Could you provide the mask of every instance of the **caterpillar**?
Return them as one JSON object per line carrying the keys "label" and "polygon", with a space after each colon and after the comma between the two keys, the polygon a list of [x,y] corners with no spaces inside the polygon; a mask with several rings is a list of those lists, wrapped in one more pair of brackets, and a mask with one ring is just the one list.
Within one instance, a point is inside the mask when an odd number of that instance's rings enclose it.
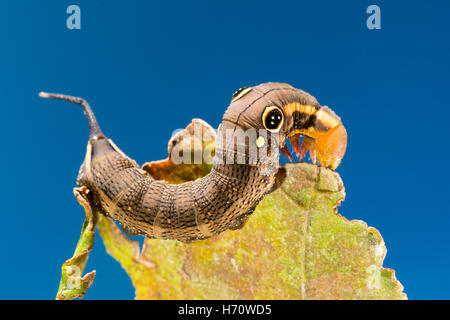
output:
{"label": "caterpillar", "polygon": [[[320,105],[312,95],[284,83],[265,83],[257,86],[241,88],[233,94],[230,105],[225,112],[217,134],[216,151],[211,172],[202,178],[182,184],[170,184],[154,179],[133,160],[124,154],[113,142],[104,135],[89,104],[82,98],[59,94],[40,92],[40,97],[60,99],[81,105],[88,120],[90,131],[86,154],[77,178],[77,185],[92,192],[92,204],[103,214],[118,222],[126,233],[133,235],[143,235],[150,238],[171,239],[187,242],[209,238],[222,232],[241,228],[262,198],[272,190],[279,165],[279,150],[291,160],[291,155],[285,143],[289,139],[300,161],[308,150],[313,161],[335,170],[346,152],[347,133],[339,117],[328,107]],[[254,154],[265,148],[265,152],[255,158]],[[303,135],[303,142],[300,147],[299,135]],[[255,134],[248,134],[252,129]]]}

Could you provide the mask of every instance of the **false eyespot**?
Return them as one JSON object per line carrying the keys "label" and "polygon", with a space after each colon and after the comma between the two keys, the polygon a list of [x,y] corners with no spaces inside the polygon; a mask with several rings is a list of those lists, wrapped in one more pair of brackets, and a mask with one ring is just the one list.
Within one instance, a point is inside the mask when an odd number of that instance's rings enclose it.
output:
{"label": "false eyespot", "polygon": [[262,115],[262,121],[264,126],[268,131],[273,132],[278,132],[281,128],[283,123],[284,117],[283,113],[279,107],[275,106],[267,106]]}

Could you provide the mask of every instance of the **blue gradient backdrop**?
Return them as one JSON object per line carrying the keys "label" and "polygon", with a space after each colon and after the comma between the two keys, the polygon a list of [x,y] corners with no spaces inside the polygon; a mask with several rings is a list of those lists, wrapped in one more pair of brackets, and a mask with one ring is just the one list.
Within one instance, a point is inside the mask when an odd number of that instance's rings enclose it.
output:
{"label": "blue gradient backdrop", "polygon": [[[0,251],[1,299],[53,299],[58,286],[61,265],[73,252],[83,220],[83,211],[74,198],[72,192],[79,166],[83,160],[88,134],[87,123],[80,109],[67,103],[39,99],[37,93],[43,89],[82,96],[92,104],[104,131],[128,154],[141,163],[166,157],[167,142],[174,129],[184,127],[194,117],[200,117],[217,127],[235,89],[268,81],[287,82],[312,94],[323,104],[329,105],[342,117],[349,134],[348,151],[339,171],[346,185],[347,197],[339,210],[346,218],[363,220],[380,231],[389,249],[383,266],[394,268],[410,299],[450,299],[449,212],[449,87],[450,83],[448,1],[176,1],[9,1],[0,2],[0,103],[2,112],[0,130],[2,182],[0,186],[1,216]],[[135,296],[131,282],[118,263],[106,254],[101,241],[98,237],[86,270],[97,269],[96,280],[86,295],[87,299],[130,299]],[[71,4],[80,5],[82,13],[82,29],[74,32],[66,28],[66,7]],[[367,30],[365,9],[372,4],[381,6],[382,30]]]}

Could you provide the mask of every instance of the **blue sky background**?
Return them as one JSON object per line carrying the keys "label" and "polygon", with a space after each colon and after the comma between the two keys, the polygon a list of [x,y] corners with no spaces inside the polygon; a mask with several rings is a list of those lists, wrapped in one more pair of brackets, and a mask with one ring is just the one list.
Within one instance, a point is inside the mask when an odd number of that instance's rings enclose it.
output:
{"label": "blue sky background", "polygon": [[[0,188],[2,230],[0,234],[1,276],[0,299],[53,299],[59,283],[61,265],[73,252],[85,215],[71,193],[79,167],[83,159],[88,135],[87,123],[79,107],[64,103],[39,99],[37,95],[42,89],[82,96],[90,102],[105,133],[139,163],[165,158],[168,140],[173,130],[184,127],[194,117],[199,117],[217,127],[233,93],[238,87],[270,81],[287,82],[314,95],[321,104],[328,105],[341,116],[349,134],[348,152],[338,171],[344,180],[348,196],[339,210],[346,218],[363,220],[380,231],[389,249],[383,266],[395,269],[409,299],[450,299],[449,210],[449,105],[450,73],[449,50],[450,28],[448,19],[450,4],[445,1],[173,1],[28,1],[10,0],[0,2],[0,104],[2,112],[0,134],[2,181]],[[135,296],[131,282],[118,263],[106,254],[99,236],[88,261],[87,270],[97,269],[96,279],[86,295],[86,299],[130,299]],[[82,29],[74,32],[66,28],[66,7],[71,4],[80,5],[82,13]],[[373,3],[381,7],[381,30],[367,30],[365,9]]]}

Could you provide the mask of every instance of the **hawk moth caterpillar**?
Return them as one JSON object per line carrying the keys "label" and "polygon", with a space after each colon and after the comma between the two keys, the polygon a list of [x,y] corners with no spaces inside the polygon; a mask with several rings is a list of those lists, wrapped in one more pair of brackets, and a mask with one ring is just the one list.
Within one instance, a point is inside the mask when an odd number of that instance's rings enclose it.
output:
{"label": "hawk moth caterpillar", "polygon": [[[186,242],[205,239],[228,230],[240,229],[265,194],[271,191],[279,165],[279,150],[291,160],[291,155],[284,142],[289,139],[300,161],[309,149],[312,161],[334,170],[339,164],[345,153],[347,141],[346,131],[339,117],[328,107],[320,105],[314,97],[303,91],[283,83],[265,83],[257,86],[242,88],[235,92],[216,135],[221,143],[217,144],[211,172],[202,178],[181,184],[169,184],[151,177],[109,139],[101,131],[91,107],[84,99],[65,95],[41,92],[40,97],[59,99],[82,105],[88,121],[90,130],[86,155],[77,178],[77,185],[91,190],[93,203],[101,213],[118,222],[126,233],[133,235],[143,235],[150,238],[173,239]],[[257,150],[268,145],[276,145],[276,150],[269,150],[262,156],[252,157],[250,146],[256,146]],[[248,136],[245,132],[252,129],[265,133]],[[300,134],[305,138],[300,148],[299,142]],[[239,147],[240,143],[245,145],[243,151]]]}

